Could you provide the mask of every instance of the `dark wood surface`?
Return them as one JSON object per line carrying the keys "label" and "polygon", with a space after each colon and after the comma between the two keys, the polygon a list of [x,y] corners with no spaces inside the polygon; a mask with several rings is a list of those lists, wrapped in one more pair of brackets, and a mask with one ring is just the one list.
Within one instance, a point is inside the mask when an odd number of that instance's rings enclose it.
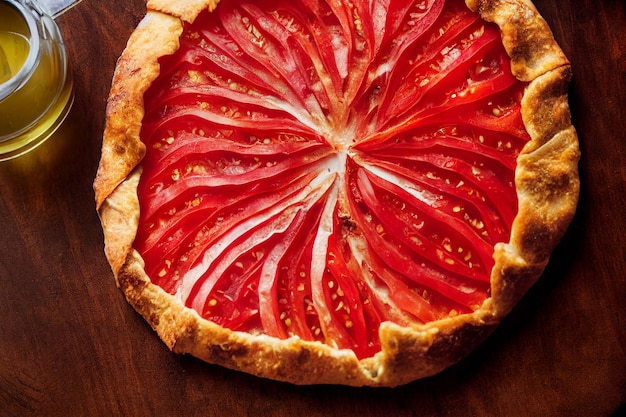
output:
{"label": "dark wood surface", "polygon": [[536,0],[535,4],[553,28],[554,34],[574,66],[570,100],[582,150],[580,169],[582,188],[578,213],[542,278],[488,341],[463,362],[436,376],[393,389],[362,389],[328,386],[300,387],[259,379],[170,353],[145,322],[127,304],[116,287],[103,253],[102,231],[94,208],[92,184],[99,158],[107,94],[116,61],[132,31],[145,12],[143,0],[85,0],[58,19],[73,61],[76,101],[67,123],[54,137],[28,156],[0,164],[0,416],[489,416],[608,416],[623,413],[626,399],[626,145],[626,3],[622,0]]}

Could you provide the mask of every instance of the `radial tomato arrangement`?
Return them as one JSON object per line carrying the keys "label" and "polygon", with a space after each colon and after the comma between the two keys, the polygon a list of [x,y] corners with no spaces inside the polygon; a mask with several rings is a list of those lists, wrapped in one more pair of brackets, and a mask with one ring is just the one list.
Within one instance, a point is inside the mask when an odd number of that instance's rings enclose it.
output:
{"label": "radial tomato arrangement", "polygon": [[459,0],[378,1],[340,1],[222,0],[214,12],[203,12],[191,23],[185,23],[177,52],[159,59],[160,73],[146,93],[141,138],[146,147],[138,190],[140,217],[135,247],[143,258],[147,275],[156,284],[203,317],[226,328],[285,339],[292,336],[354,351],[359,359],[370,357],[380,351],[379,328],[382,321],[408,326],[476,311],[489,296],[494,244],[510,240],[511,226],[518,210],[515,180],[516,159],[529,139],[520,114],[520,102],[525,85],[512,75],[510,60],[502,44],[499,27],[485,21]]}
{"label": "radial tomato arrangement", "polygon": [[267,378],[301,384],[395,386],[434,374],[461,360],[491,333],[542,273],[575,212],[579,188],[577,134],[571,123],[567,92],[572,69],[546,23],[529,0],[148,0],[146,16],[132,33],[116,67],[108,100],[101,159],[94,185],[96,204],[103,228],[106,255],[120,290],[173,352],[190,354],[207,362]]}

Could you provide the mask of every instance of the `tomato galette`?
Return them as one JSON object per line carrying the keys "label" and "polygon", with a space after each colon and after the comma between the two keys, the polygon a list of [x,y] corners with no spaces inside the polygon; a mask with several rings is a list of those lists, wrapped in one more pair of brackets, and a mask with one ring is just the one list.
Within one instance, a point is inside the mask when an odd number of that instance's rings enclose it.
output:
{"label": "tomato galette", "polygon": [[464,357],[491,332],[541,274],[574,213],[578,195],[578,143],[566,98],[571,66],[530,0],[149,0],[146,16],[131,36],[117,66],[108,103],[101,162],[94,186],[108,257],[118,284],[131,305],[145,318],[171,350],[248,373],[297,384],[398,385],[439,372]]}

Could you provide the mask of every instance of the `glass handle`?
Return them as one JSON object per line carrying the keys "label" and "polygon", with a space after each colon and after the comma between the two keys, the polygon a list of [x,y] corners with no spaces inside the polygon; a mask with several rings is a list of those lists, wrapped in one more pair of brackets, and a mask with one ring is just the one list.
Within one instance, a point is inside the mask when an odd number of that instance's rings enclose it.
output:
{"label": "glass handle", "polygon": [[29,5],[34,6],[35,9],[39,8],[42,12],[51,17],[56,18],[75,5],[81,2],[83,0],[21,0],[25,5]]}

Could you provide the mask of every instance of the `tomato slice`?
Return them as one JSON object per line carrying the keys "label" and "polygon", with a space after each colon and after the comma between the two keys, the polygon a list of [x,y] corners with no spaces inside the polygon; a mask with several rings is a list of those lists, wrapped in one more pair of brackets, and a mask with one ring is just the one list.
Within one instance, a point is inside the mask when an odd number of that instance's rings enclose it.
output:
{"label": "tomato slice", "polygon": [[489,296],[494,244],[508,241],[517,206],[514,178],[517,157],[528,138],[519,113],[523,84],[514,78],[497,29],[469,10],[462,0],[367,1],[319,0],[221,0],[215,13],[204,12],[192,23],[185,24],[178,52],[160,59],[161,73],[145,95],[145,113],[141,135],[147,149],[138,191],[141,213],[135,246],[145,260],[145,269],[152,281],[209,320],[230,329],[280,338],[296,337],[354,351],[359,358],[370,357],[381,349],[377,331],[383,321],[409,325],[475,311]]}

